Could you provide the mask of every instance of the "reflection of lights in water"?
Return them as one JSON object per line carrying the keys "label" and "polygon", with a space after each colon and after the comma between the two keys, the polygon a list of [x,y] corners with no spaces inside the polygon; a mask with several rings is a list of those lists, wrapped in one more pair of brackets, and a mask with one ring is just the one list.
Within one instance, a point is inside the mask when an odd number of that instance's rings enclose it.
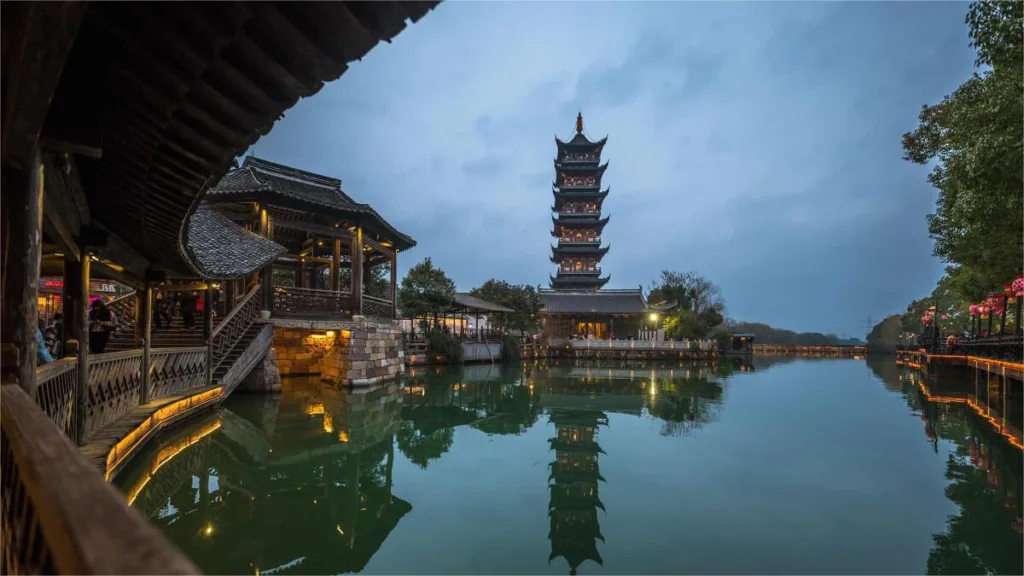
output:
{"label": "reflection of lights in water", "polygon": [[212,524],[207,524],[203,531],[203,535],[208,537],[212,535],[214,531]]}
{"label": "reflection of lights in water", "polygon": [[336,530],[340,535],[344,535],[345,534],[340,524],[339,524],[337,525],[336,526]]}
{"label": "reflection of lights in water", "polygon": [[325,413],[324,403],[320,402],[316,403],[305,405],[305,413],[308,415],[321,415]]}
{"label": "reflection of lights in water", "polygon": [[338,439],[340,442],[347,443],[349,440],[349,435],[347,431],[343,430],[341,431],[340,431],[338,435]]}
{"label": "reflection of lights in water", "polygon": [[324,412],[323,417],[323,429],[327,434],[333,433],[333,418],[330,413]]}
{"label": "reflection of lights in water", "polygon": [[205,426],[195,433],[175,444],[162,449],[158,454],[151,469],[145,474],[140,482],[132,489],[128,492],[127,503],[130,507],[145,487],[160,468],[179,454],[205,437],[213,433],[221,427],[221,422],[219,418]]}

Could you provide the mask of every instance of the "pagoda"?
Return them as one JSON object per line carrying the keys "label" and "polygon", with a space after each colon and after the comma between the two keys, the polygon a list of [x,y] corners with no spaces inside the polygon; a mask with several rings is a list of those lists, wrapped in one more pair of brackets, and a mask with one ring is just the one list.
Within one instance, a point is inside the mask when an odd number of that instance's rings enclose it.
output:
{"label": "pagoda", "polygon": [[604,452],[596,442],[597,428],[608,425],[608,419],[604,412],[555,408],[550,411],[549,417],[558,434],[548,442],[557,455],[550,465],[549,486],[550,493],[549,510],[550,527],[549,536],[551,547],[549,561],[561,556],[568,562],[570,574],[577,574],[579,566],[588,560],[604,565],[597,547],[597,540],[603,541],[597,512],[605,508],[598,495],[598,485],[605,480],[599,473],[598,456]]}
{"label": "pagoda", "polygon": [[558,239],[556,246],[552,246],[551,262],[558,264],[558,272],[550,280],[550,287],[557,290],[598,290],[608,282],[609,276],[602,277],[599,263],[609,248],[601,245],[601,233],[609,218],[601,216],[602,203],[610,190],[601,190],[601,178],[608,164],[601,164],[601,153],[608,137],[593,142],[584,135],[583,120],[581,112],[576,118],[576,135],[566,143],[556,137],[557,155],[554,161],[556,176],[553,186],[554,203],[552,236]]}

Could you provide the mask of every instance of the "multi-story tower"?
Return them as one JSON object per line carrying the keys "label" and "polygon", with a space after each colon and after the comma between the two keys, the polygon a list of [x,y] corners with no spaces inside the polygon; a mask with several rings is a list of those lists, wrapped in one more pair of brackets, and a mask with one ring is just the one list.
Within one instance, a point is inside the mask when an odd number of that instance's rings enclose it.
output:
{"label": "multi-story tower", "polygon": [[561,556],[568,562],[571,574],[576,574],[579,566],[588,559],[600,565],[604,563],[597,547],[597,540],[605,540],[601,534],[597,511],[605,509],[598,495],[598,484],[604,480],[599,471],[598,455],[603,453],[595,438],[599,426],[607,426],[608,418],[603,412],[554,408],[548,414],[557,431],[557,436],[548,440],[556,455],[555,460],[550,464],[549,487],[550,492],[549,511],[550,527],[549,536],[551,547],[549,561]]}
{"label": "multi-story tower", "polygon": [[599,263],[609,248],[601,246],[601,233],[609,218],[601,218],[601,206],[609,190],[601,190],[601,178],[608,164],[601,164],[601,152],[608,137],[593,143],[583,133],[583,117],[579,113],[576,123],[576,134],[568,143],[556,138],[557,156],[554,161],[556,176],[553,186],[554,199],[552,236],[558,239],[557,245],[552,247],[551,261],[559,265],[557,274],[550,279],[550,288],[572,290],[596,290],[608,283],[609,277],[602,277]]}

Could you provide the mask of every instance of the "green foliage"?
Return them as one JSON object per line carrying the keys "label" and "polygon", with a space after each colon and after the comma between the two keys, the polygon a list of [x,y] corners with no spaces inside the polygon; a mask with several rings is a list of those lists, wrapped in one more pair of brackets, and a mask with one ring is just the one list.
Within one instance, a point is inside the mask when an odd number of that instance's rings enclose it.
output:
{"label": "green foliage", "polygon": [[846,345],[853,345],[864,344],[859,339],[843,339],[834,334],[824,334],[816,332],[804,332],[798,333],[790,330],[778,329],[762,323],[740,322],[733,322],[730,326],[731,333],[749,333],[754,335],[755,343],[762,344],[815,346]]}
{"label": "green foliage", "polygon": [[956,288],[956,282],[948,276],[942,278],[929,296],[911,302],[908,306],[901,322],[902,330],[907,333],[920,334],[922,330],[921,318],[927,309],[936,305],[941,328],[944,333],[951,331],[964,332],[970,328],[969,302],[962,297]]}
{"label": "green foliage", "polygon": [[725,352],[732,349],[732,334],[726,331],[720,331],[715,337],[715,341],[716,347],[719,352]]}
{"label": "green foliage", "polygon": [[375,266],[369,269],[369,273],[366,279],[366,289],[365,293],[371,296],[384,299],[390,299],[390,264]]}
{"label": "green foliage", "polygon": [[463,350],[461,342],[452,334],[448,330],[442,329],[434,328],[427,331],[426,335],[427,351],[431,356],[442,356],[448,363],[458,364],[463,362]]}
{"label": "green foliage", "polygon": [[922,107],[918,129],[903,136],[905,160],[925,165],[936,163],[928,179],[940,191],[935,213],[928,216],[929,232],[935,242],[934,253],[949,264],[948,273],[954,288],[965,299],[977,301],[1020,272],[1024,254],[1024,229],[1020,216],[1024,207],[1024,138],[1020,127],[1024,124],[1024,38],[1020,32],[1024,22],[1024,4],[1014,1],[972,2],[967,18],[972,45],[978,50],[977,65],[991,68],[976,74],[938,104]]}
{"label": "green foliage", "polygon": [[513,313],[495,313],[489,314],[490,325],[503,331],[508,331],[512,330],[524,332],[528,332],[540,327],[539,314],[541,307],[541,302],[535,287],[527,285],[514,285],[502,280],[490,279],[479,287],[473,289],[470,293],[474,296],[513,309]]}
{"label": "green foliage", "polygon": [[663,326],[667,338],[676,340],[685,339],[701,339],[707,337],[715,327],[719,326],[724,320],[725,303],[717,286],[709,280],[694,272],[674,272],[666,270],[661,273],[660,281],[652,284],[647,301],[654,303],[673,303],[677,305],[664,317]]}
{"label": "green foliage", "polygon": [[867,346],[869,352],[884,353],[893,353],[901,342],[900,337],[902,333],[902,317],[899,315],[891,315],[874,326],[872,330],[867,336]]}
{"label": "green foliage", "polygon": [[398,306],[404,315],[408,317],[422,316],[446,312],[451,309],[455,291],[455,283],[439,268],[434,267],[430,258],[426,258],[424,261],[411,268],[402,280],[398,293]]}
{"label": "green foliage", "polygon": [[507,334],[502,336],[501,343],[502,357],[504,361],[508,363],[519,362],[521,358],[521,347],[519,339]]}

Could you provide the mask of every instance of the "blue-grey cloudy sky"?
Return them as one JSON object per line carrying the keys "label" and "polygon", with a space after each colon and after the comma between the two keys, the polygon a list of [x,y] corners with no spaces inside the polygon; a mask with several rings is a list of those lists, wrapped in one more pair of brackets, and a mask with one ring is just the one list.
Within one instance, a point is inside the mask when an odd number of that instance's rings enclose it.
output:
{"label": "blue-grey cloudy sky", "polygon": [[341,178],[346,193],[371,205],[420,244],[400,257],[400,274],[428,255],[465,291],[492,277],[544,287],[555,266],[549,263],[554,137],[571,138],[577,110],[582,110],[590,137],[610,136],[603,156],[611,162],[603,182],[612,188],[604,206],[611,219],[603,235],[612,247],[602,266],[613,277],[608,287],[647,287],[662,269],[699,271],[721,286],[731,317],[792,329],[862,336],[864,320],[903,310],[908,301],[930,291],[943,268],[932,256],[924,217],[934,206],[935,193],[926,180],[926,168],[902,161],[901,134],[914,128],[920,107],[949,93],[972,73],[974,53],[968,45],[965,4],[949,2],[819,3],[688,3],[448,2],[354,65],[340,79],[294,107],[254,149],[260,157]]}

